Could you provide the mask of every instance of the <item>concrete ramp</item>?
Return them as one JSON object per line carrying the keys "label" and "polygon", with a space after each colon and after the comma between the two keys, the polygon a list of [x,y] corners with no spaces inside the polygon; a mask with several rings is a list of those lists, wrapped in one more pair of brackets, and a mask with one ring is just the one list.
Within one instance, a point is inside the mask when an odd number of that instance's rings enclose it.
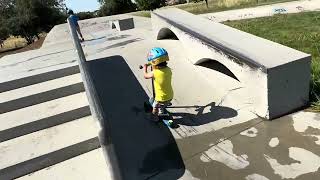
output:
{"label": "concrete ramp", "polygon": [[[239,99],[245,99],[246,103],[253,104],[253,112],[262,117],[269,119],[273,119],[293,111],[307,104],[309,99],[310,66],[311,60],[311,56],[293,49],[255,36],[209,20],[178,9],[171,8],[169,9],[159,10],[152,13],[152,24],[158,40],[167,39],[175,39],[181,41],[189,60],[192,64],[206,67],[210,69],[216,70],[235,79],[234,83],[228,84],[222,81],[215,83],[223,86],[246,89]],[[205,74],[210,80],[210,71],[206,71]]]}

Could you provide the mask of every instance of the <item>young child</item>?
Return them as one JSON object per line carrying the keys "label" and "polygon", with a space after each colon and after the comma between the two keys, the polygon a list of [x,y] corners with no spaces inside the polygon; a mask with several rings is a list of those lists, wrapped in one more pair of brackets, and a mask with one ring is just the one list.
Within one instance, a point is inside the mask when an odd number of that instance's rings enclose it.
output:
{"label": "young child", "polygon": [[83,35],[82,35],[79,24],[78,23],[79,18],[75,15],[74,16],[74,12],[71,10],[69,10],[68,13],[70,18],[73,22],[76,27],[76,29],[81,38],[81,41],[84,41]]}
{"label": "young child", "polygon": [[[174,95],[171,82],[172,80],[172,73],[171,69],[167,66],[167,61],[169,61],[169,57],[167,51],[163,48],[156,47],[156,48],[151,49],[151,50],[148,54],[148,64],[144,64],[144,78],[146,79],[150,79],[152,78],[154,82],[155,98],[152,103],[153,109],[152,113],[156,115],[160,115],[164,113],[163,105],[164,106],[170,104],[171,100],[172,100]],[[150,65],[152,65],[153,70],[149,73],[147,67]]]}

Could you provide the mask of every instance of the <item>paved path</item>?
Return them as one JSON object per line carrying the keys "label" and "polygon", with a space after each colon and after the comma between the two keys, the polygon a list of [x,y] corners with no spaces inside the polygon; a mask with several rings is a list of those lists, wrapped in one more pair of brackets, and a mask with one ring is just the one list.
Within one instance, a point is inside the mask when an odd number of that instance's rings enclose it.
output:
{"label": "paved path", "polygon": [[300,1],[295,1],[283,3],[275,4],[268,5],[251,8],[232,10],[214,13],[202,14],[201,16],[207,17],[209,19],[213,21],[220,22],[230,20],[235,20],[246,19],[255,18],[259,17],[272,16],[276,14],[295,13],[303,12],[308,11],[316,11],[320,10],[320,0],[302,0]]}

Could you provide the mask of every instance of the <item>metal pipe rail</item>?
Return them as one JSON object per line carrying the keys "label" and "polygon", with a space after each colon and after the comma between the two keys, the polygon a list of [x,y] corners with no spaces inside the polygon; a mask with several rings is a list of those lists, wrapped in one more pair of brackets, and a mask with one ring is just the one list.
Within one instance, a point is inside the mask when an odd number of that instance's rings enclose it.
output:
{"label": "metal pipe rail", "polygon": [[90,70],[87,64],[86,58],[77,33],[75,24],[73,22],[69,17],[67,20],[68,22],[70,33],[73,43],[78,55],[78,62],[81,75],[84,85],[90,108],[91,113],[94,120],[99,122],[100,129],[98,137],[104,154],[107,165],[109,168],[112,179],[116,180],[120,180],[122,179],[121,175],[118,161],[115,152],[114,145],[110,136],[111,132],[111,128],[108,124],[105,113],[103,110],[97,91],[94,85],[92,77],[90,73]]}

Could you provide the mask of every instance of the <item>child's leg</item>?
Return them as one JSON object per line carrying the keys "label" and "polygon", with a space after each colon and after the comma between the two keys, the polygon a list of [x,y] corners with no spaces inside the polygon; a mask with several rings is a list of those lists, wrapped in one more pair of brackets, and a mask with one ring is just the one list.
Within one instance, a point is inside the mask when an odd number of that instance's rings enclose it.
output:
{"label": "child's leg", "polygon": [[165,114],[165,110],[167,106],[171,106],[171,100],[163,102],[158,102],[158,114]]}
{"label": "child's leg", "polygon": [[152,113],[155,115],[157,115],[159,111],[159,103],[155,100],[152,98],[150,98],[149,102],[151,103],[153,108]]}

